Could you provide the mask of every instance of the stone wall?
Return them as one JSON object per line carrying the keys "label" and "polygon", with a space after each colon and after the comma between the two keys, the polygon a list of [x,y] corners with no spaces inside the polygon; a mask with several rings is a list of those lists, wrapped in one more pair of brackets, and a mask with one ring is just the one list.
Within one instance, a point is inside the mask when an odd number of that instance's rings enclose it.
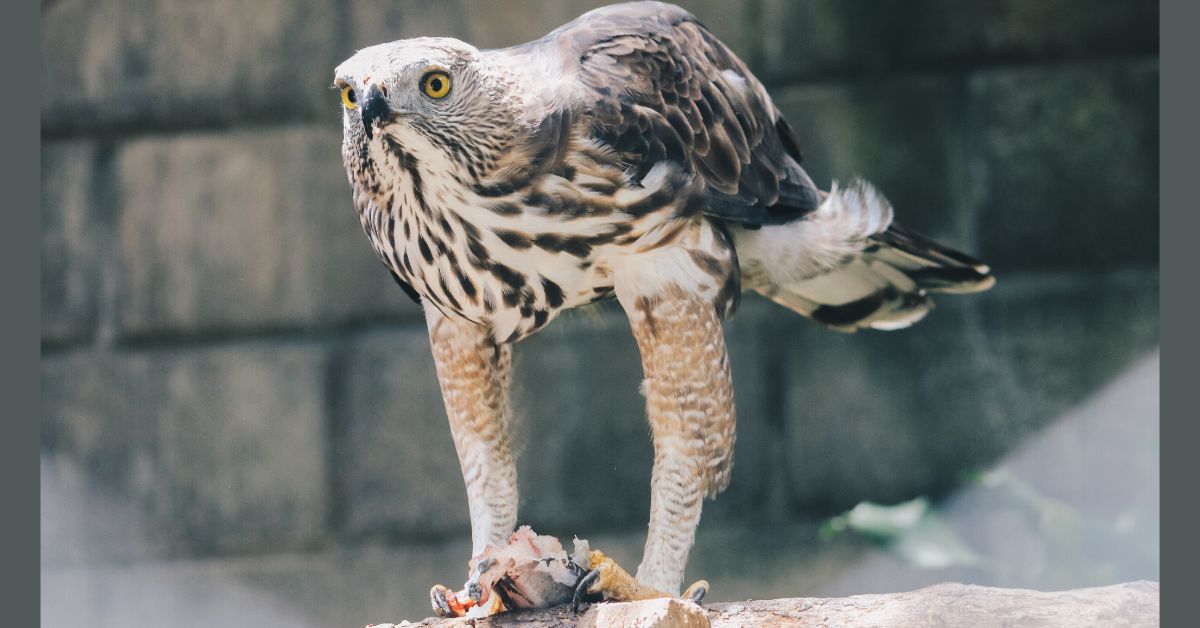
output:
{"label": "stone wall", "polygon": [[[340,104],[329,86],[334,65],[364,45],[421,34],[453,35],[484,47],[526,42],[593,5],[587,2],[303,0],[287,1],[48,0],[43,3],[42,150],[43,451],[79,466],[88,486],[134,508],[150,541],[71,547],[69,539],[43,549],[50,563],[264,554],[377,541],[414,544],[464,538],[469,527],[465,499],[420,316],[375,260],[358,225],[340,162]],[[942,298],[928,319],[908,332],[836,335],[752,296],[728,326],[740,419],[732,487],[706,510],[705,522],[774,522],[831,514],[864,499],[894,501],[951,490],[965,473],[984,467],[1156,345],[1158,336],[1158,16],[1155,2],[1025,0],[870,2],[863,0],[714,0],[685,3],[753,67],[797,130],[810,172],[822,186],[861,173],[885,190],[905,224],[979,254],[994,267],[999,285],[984,296]],[[618,308],[607,306],[564,318],[517,350],[523,520],[557,534],[643,529],[647,518],[650,445],[637,386],[641,375],[634,342]]]}

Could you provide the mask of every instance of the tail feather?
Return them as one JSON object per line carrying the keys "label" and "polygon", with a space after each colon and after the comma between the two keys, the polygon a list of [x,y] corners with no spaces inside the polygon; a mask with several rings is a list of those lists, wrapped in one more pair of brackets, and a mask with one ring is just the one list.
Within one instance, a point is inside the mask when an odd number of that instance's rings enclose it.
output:
{"label": "tail feather", "polygon": [[987,266],[965,254],[910,231],[892,222],[892,206],[870,185],[860,181],[840,190],[835,184],[820,208],[801,221],[750,231],[734,231],[746,285],[779,304],[836,330],[853,331],[860,328],[899,329],[916,323],[933,308],[929,293],[966,293],[986,290],[995,282]]}
{"label": "tail feather", "polygon": [[991,287],[995,281],[987,265],[964,254],[893,223],[887,231],[872,237],[880,246],[872,255],[904,272],[922,288],[934,292],[961,294],[982,291]]}

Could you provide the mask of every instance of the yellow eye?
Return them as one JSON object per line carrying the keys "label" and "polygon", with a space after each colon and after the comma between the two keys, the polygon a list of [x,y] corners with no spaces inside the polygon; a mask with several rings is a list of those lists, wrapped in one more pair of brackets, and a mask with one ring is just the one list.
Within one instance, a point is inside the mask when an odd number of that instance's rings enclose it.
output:
{"label": "yellow eye", "polygon": [[341,89],[341,98],[345,107],[349,109],[355,109],[357,100],[354,90],[351,86],[347,85]]}
{"label": "yellow eye", "polygon": [[426,73],[421,80],[421,86],[424,93],[429,97],[435,99],[440,99],[446,97],[450,90],[450,78],[446,73],[438,71]]}

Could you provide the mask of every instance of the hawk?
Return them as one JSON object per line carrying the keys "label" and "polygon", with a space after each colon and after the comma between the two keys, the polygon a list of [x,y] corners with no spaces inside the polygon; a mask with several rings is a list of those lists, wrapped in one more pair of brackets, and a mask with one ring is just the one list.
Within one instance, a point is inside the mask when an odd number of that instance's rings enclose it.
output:
{"label": "hawk", "polygon": [[905,328],[931,309],[930,292],[977,292],[993,284],[987,265],[895,224],[890,203],[865,181],[821,191],[801,166],[800,142],[766,91],[742,61],[689,12],[668,3],[636,2],[595,9],[530,43],[484,51],[456,39],[421,37],[361,49],[337,68],[334,87],[342,93],[344,136],[342,153],[359,218],[374,250],[405,292],[424,307],[435,365],[468,496],[473,554],[503,543],[517,524],[517,481],[509,431],[510,345],[542,329],[564,310],[616,297],[627,316],[641,354],[647,411],[654,447],[649,530],[636,580],[659,591],[678,594],[704,500],[728,486],[733,460],[735,407],[721,320],[733,312],[743,291],[754,291],[825,326],[840,330]]}

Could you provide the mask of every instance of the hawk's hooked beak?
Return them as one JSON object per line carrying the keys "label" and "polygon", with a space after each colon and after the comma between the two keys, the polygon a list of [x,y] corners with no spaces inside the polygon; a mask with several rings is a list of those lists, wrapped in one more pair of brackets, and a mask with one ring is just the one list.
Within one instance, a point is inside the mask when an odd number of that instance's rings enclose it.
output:
{"label": "hawk's hooked beak", "polygon": [[392,114],[382,91],[378,85],[370,85],[361,105],[361,117],[365,132],[368,140],[372,139],[374,131],[373,126],[378,121],[386,123]]}

